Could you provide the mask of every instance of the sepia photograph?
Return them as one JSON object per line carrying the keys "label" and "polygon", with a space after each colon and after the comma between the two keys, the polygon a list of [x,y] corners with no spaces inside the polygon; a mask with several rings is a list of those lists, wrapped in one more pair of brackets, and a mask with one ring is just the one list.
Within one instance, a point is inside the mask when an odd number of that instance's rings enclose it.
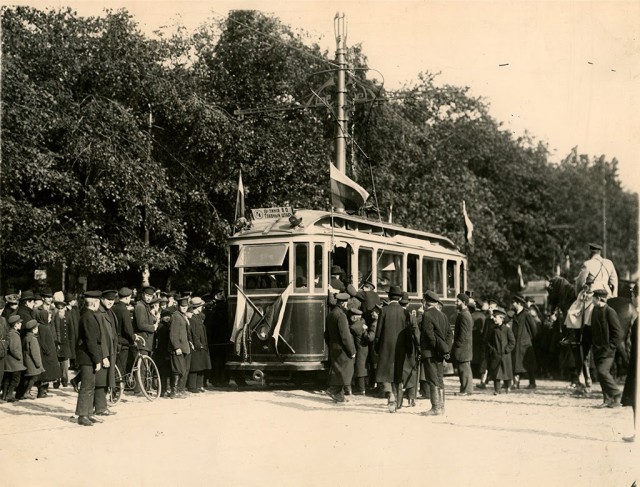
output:
{"label": "sepia photograph", "polygon": [[443,485],[451,487],[541,486],[636,486],[640,473],[636,442],[640,149],[640,2],[633,0],[556,1],[530,0],[290,0],[26,0],[0,5],[0,485],[10,487],[168,486],[299,487]]}

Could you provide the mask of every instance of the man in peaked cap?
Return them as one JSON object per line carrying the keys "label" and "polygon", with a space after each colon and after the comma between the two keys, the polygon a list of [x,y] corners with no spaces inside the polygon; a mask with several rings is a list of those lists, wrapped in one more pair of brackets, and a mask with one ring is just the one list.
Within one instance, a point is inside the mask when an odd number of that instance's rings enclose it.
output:
{"label": "man in peaked cap", "polygon": [[463,396],[467,396],[473,393],[473,381],[471,367],[470,363],[473,357],[473,345],[472,341],[473,325],[473,321],[468,306],[470,298],[467,294],[460,293],[456,297],[455,303],[458,311],[455,322],[454,339],[452,350],[452,357],[457,364],[460,383],[460,392],[456,395]]}
{"label": "man in peaked cap", "polygon": [[381,384],[387,401],[389,412],[394,413],[397,408],[397,401],[402,381],[403,366],[407,352],[407,347],[403,340],[398,340],[408,322],[408,315],[399,303],[403,293],[399,286],[395,285],[388,290],[389,304],[381,309],[376,332],[376,338],[375,347],[378,353],[378,362],[376,372],[376,381]]}
{"label": "man in peaked cap", "polygon": [[117,352],[116,364],[122,375],[125,374],[130,347],[134,344],[134,332],[131,314],[128,308],[132,298],[132,290],[127,287],[123,287],[117,291],[118,299],[113,305],[111,309],[115,316],[116,320]]}
{"label": "man in peaked cap", "polygon": [[189,305],[189,298],[186,296],[182,297],[178,297],[177,302],[178,309],[172,313],[170,323],[169,334],[171,370],[172,370],[171,390],[168,396],[172,398],[183,396],[184,392],[181,384],[188,373],[188,368],[185,358],[189,355],[191,350],[189,341],[188,332],[189,322],[187,314]]}
{"label": "man in peaked cap", "polygon": [[428,290],[423,294],[423,301],[425,309],[420,327],[420,346],[425,380],[428,385],[432,409],[421,414],[429,416],[444,415],[444,359],[449,355],[452,336],[452,331],[447,318],[438,308],[439,297],[435,292]]}
{"label": "man in peaked cap", "polygon": [[590,289],[594,291],[598,289],[607,291],[607,297],[618,297],[618,276],[614,265],[611,260],[607,259],[602,256],[602,245],[590,242],[589,246],[590,258],[585,261],[576,280],[576,291],[579,293],[587,283],[590,276],[592,280]]}
{"label": "man in peaked cap", "polygon": [[345,403],[344,391],[346,387],[350,388],[354,370],[354,361],[356,354],[354,339],[350,331],[346,312],[350,295],[344,291],[336,295],[337,305],[333,307],[327,316],[326,321],[326,335],[329,345],[329,356],[331,364],[327,394],[337,403]]}

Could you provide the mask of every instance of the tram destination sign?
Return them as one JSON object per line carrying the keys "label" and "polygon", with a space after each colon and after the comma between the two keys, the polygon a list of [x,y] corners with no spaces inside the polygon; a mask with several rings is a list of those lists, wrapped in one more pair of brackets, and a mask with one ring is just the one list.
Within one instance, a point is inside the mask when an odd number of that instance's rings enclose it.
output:
{"label": "tram destination sign", "polygon": [[291,207],[272,207],[270,208],[262,208],[252,209],[252,215],[254,220],[276,220],[283,217],[287,217],[292,216],[293,212]]}

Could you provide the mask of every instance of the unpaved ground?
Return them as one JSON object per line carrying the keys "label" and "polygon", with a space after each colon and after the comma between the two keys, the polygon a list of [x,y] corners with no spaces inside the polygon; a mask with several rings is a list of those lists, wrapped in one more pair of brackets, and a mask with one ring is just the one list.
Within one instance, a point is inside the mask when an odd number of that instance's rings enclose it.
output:
{"label": "unpaved ground", "polygon": [[251,387],[246,390],[215,390],[178,400],[160,399],[151,403],[140,397],[127,396],[114,409],[117,414],[92,427],[81,427],[70,421],[77,397],[70,388],[53,390],[51,398],[0,405],[0,485],[5,486],[217,486],[460,486],[630,486],[638,476],[637,444],[625,444],[620,438],[632,431],[631,408],[593,409],[601,400],[596,392],[584,400],[570,396],[561,382],[541,381],[537,392],[518,391],[508,395],[493,396],[490,392],[480,392],[468,398],[455,397],[456,378],[447,378],[446,416],[429,419],[418,414],[428,408],[428,401],[418,401],[418,405],[389,415],[382,399],[359,396],[346,405],[333,405],[322,391]]}

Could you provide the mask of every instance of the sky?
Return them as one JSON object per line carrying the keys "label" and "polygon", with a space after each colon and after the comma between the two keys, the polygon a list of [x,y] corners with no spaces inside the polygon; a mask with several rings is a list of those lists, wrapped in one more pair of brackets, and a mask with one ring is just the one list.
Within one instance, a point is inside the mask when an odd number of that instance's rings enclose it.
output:
{"label": "sky", "polygon": [[502,1],[415,1],[370,0],[366,1],[246,1],[145,1],[45,1],[14,2],[42,8],[71,6],[81,15],[98,15],[106,8],[127,8],[145,33],[178,22],[191,29],[211,18],[220,19],[234,9],[256,9],[275,15],[295,29],[303,29],[324,48],[335,52],[333,19],[336,12],[345,12],[348,26],[347,45],[361,44],[371,67],[381,72],[387,88],[394,89],[412,81],[422,71],[439,72],[439,82],[469,87],[472,95],[481,97],[490,105],[490,114],[517,137],[525,132],[549,145],[552,161],[560,161],[577,145],[578,153],[618,159],[620,178],[625,189],[640,192],[640,1]]}

